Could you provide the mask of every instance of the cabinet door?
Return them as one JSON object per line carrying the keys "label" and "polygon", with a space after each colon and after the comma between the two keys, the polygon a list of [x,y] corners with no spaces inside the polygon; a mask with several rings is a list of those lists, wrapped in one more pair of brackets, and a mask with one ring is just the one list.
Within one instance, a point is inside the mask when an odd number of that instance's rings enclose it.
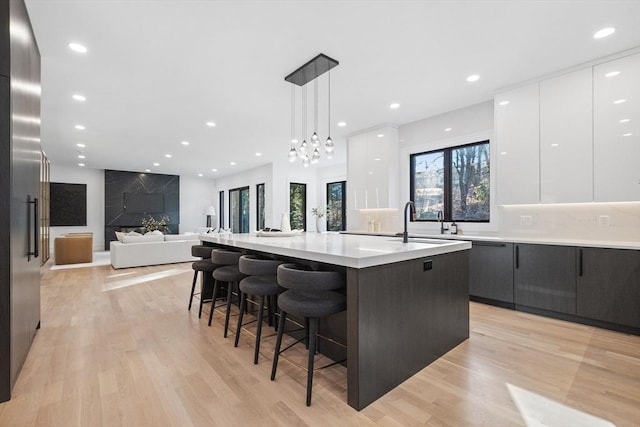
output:
{"label": "cabinet door", "polygon": [[640,251],[593,248],[579,248],[578,253],[577,314],[583,317],[640,328]]}
{"label": "cabinet door", "polygon": [[497,146],[497,199],[499,204],[537,203],[540,201],[539,171],[539,84],[535,83],[496,95],[494,100]]}
{"label": "cabinet door", "polygon": [[540,82],[540,169],[541,201],[546,203],[569,202],[589,202],[593,200],[593,180],[592,87],[592,68],[587,68]]}
{"label": "cabinet door", "polygon": [[575,247],[522,244],[515,244],[515,268],[514,272],[515,304],[522,305],[563,313],[576,314],[576,252]]}
{"label": "cabinet door", "polygon": [[615,201],[640,201],[640,168],[637,163],[640,158],[640,53],[631,56],[608,62],[594,67],[593,73],[594,81],[594,200],[606,202]]}
{"label": "cabinet door", "polygon": [[470,295],[506,302],[514,303],[513,288],[513,243],[507,243],[483,242],[473,241],[470,253],[469,282],[469,291]]}

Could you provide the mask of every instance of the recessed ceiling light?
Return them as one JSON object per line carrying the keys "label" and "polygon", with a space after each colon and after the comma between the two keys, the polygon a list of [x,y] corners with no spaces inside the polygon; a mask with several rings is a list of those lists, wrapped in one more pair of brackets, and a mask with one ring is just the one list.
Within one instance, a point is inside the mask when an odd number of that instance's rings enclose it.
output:
{"label": "recessed ceiling light", "polygon": [[79,101],[81,102],[86,101],[86,97],[84,95],[78,94],[73,94],[72,97],[74,100]]}
{"label": "recessed ceiling light", "polygon": [[400,104],[398,103],[391,103],[389,106],[390,109],[398,109],[400,106]]}
{"label": "recessed ceiling light", "polygon": [[382,159],[380,158],[374,158],[374,161],[379,161]]}
{"label": "recessed ceiling light", "polygon": [[444,130],[445,132],[449,132],[453,129],[449,127],[447,128],[445,128]]}
{"label": "recessed ceiling light", "polygon": [[380,138],[384,137],[384,134],[377,134],[377,137]]}
{"label": "recessed ceiling light", "polygon": [[68,44],[68,47],[72,50],[79,53],[85,53],[87,52],[87,48],[83,45],[78,43],[72,42]]}
{"label": "recessed ceiling light", "polygon": [[505,155],[508,153],[505,151],[501,152],[500,151],[500,155]]}
{"label": "recessed ceiling light", "polygon": [[612,103],[616,104],[620,104],[626,102],[626,99],[619,99],[617,100],[616,100]]}
{"label": "recessed ceiling light", "polygon": [[257,152],[254,154],[258,157],[262,156],[262,153],[258,152]]}
{"label": "recessed ceiling light", "polygon": [[621,123],[626,123],[630,121],[630,119],[626,118],[627,119],[622,119],[618,122]]}
{"label": "recessed ceiling light", "polygon": [[190,143],[187,141],[181,141],[181,144],[184,146],[188,146]]}
{"label": "recessed ceiling light", "polygon": [[553,147],[556,147],[560,145],[558,143],[554,143],[550,145]]}
{"label": "recessed ceiling light", "polygon": [[616,76],[620,74],[620,71],[612,71],[607,73],[606,72],[605,77],[612,77]]}
{"label": "recessed ceiling light", "polygon": [[502,106],[508,105],[510,101],[506,100],[499,102],[499,105]]}
{"label": "recessed ceiling light", "polygon": [[628,137],[626,136],[632,136],[632,133],[627,133],[622,136]]}
{"label": "recessed ceiling light", "polygon": [[373,175],[373,171],[369,171],[368,173],[369,175]]}
{"label": "recessed ceiling light", "polygon": [[149,169],[145,169],[145,173],[146,171],[147,173],[152,171]]}
{"label": "recessed ceiling light", "polygon": [[203,174],[201,173],[198,174],[199,177],[203,177]]}
{"label": "recessed ceiling light", "polygon": [[602,29],[594,33],[593,36],[595,39],[599,39],[604,38],[614,33],[615,32],[615,28],[611,27],[607,27],[607,28]]}
{"label": "recessed ceiling light", "polygon": [[206,122],[206,125],[210,127],[215,127],[216,125],[216,123],[211,121],[207,121],[209,122]]}
{"label": "recessed ceiling light", "polygon": [[85,130],[85,126],[81,125],[78,124],[78,125],[73,126],[76,128],[74,129],[81,130]]}
{"label": "recessed ceiling light", "polygon": [[78,166],[83,167],[85,167],[85,164],[83,163],[78,163]]}
{"label": "recessed ceiling light", "polygon": [[290,143],[295,144],[299,142],[297,138],[296,140],[295,138],[290,141],[292,142]]}
{"label": "recessed ceiling light", "polygon": [[474,75],[469,75],[466,79],[467,82],[475,82],[479,80],[480,76],[476,74],[472,74]]}
{"label": "recessed ceiling light", "polygon": [[217,172],[217,169],[214,168],[210,170],[213,172]]}
{"label": "recessed ceiling light", "polygon": [[236,162],[232,161],[231,160],[230,165],[235,166],[236,164]]}
{"label": "recessed ceiling light", "polygon": [[167,153],[168,154],[163,155],[167,158],[172,158],[172,155]]}
{"label": "recessed ceiling light", "polygon": [[79,159],[85,159],[86,157],[87,156],[81,154],[77,156]]}
{"label": "recessed ceiling light", "polygon": [[346,122],[340,121],[342,122],[338,122],[337,125],[339,127],[345,127],[347,125]]}
{"label": "recessed ceiling light", "polygon": [[152,164],[154,165],[152,166],[157,166],[155,167],[160,166],[160,164],[156,162]]}
{"label": "recessed ceiling light", "polygon": [[77,143],[76,145],[77,147],[82,148],[86,147],[87,146],[83,143]]}

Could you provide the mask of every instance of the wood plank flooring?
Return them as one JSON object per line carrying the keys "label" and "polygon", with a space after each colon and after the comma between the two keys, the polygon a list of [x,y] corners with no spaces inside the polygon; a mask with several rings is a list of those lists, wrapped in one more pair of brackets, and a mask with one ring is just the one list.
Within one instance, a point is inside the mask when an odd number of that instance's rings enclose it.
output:
{"label": "wood plank flooring", "polygon": [[[207,327],[207,316],[197,318],[197,304],[189,312],[187,308],[192,272],[189,263],[117,270],[109,266],[56,270],[42,269],[42,324],[13,392],[13,399],[0,405],[0,426],[308,426],[507,426],[530,425],[567,426],[638,426],[640,422],[640,337],[618,333],[479,304],[471,303],[471,338],[359,413],[346,405],[346,368],[338,366],[316,372],[312,407],[305,407],[305,371],[290,362],[281,361],[275,383],[269,380],[274,337],[263,339],[260,364],[252,365],[253,339],[249,331],[242,333],[239,349],[233,347],[233,333],[226,340],[222,336],[223,314],[215,313],[213,327]],[[304,347],[295,350],[286,358],[304,360]],[[263,328],[265,335],[273,329]]]}

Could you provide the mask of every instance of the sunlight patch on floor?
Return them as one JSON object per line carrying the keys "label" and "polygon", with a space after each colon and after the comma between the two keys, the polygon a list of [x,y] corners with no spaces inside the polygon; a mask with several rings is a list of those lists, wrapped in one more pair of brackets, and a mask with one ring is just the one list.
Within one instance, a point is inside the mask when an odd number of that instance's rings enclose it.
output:
{"label": "sunlight patch on floor", "polygon": [[184,268],[178,269],[177,267],[163,271],[144,275],[123,280],[103,284],[102,292],[106,292],[126,287],[140,284],[161,279],[191,271],[191,269]]}
{"label": "sunlight patch on floor", "polygon": [[606,427],[615,427],[615,424],[603,419],[575,409],[540,395],[507,383],[507,387],[527,427],[553,427],[557,426]]}

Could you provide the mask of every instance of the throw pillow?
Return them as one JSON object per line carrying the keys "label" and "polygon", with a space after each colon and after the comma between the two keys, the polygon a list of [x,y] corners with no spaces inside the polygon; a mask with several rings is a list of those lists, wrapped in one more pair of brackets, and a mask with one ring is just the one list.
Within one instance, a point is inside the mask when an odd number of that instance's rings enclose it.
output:
{"label": "throw pillow", "polygon": [[142,234],[134,231],[131,231],[126,234],[129,236],[142,236]]}
{"label": "throw pillow", "polygon": [[125,233],[116,231],[115,234],[118,241],[122,243],[123,242],[123,238],[125,234]]}

